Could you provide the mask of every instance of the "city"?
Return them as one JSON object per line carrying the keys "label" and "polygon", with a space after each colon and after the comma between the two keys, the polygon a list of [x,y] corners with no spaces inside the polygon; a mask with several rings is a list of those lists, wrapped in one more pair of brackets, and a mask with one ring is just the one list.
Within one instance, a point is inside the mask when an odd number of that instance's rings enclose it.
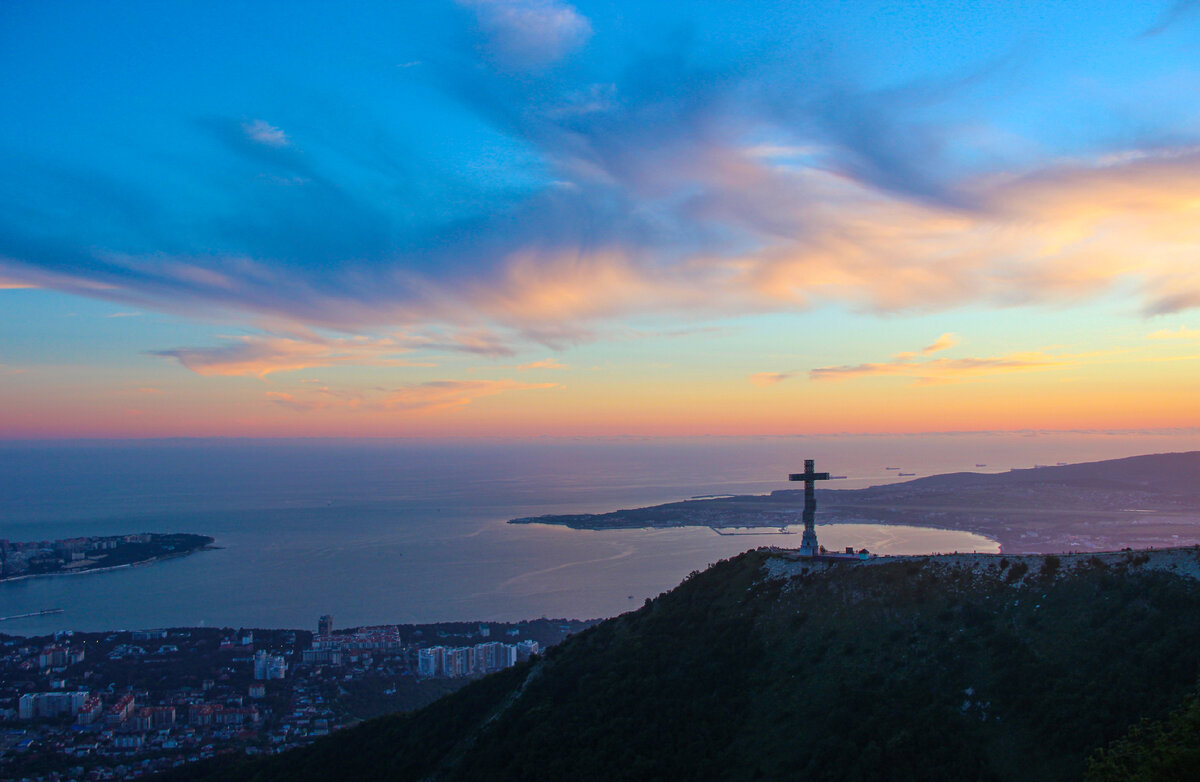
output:
{"label": "city", "polygon": [[332,617],[321,616],[316,633],[298,630],[179,628],[97,633],[63,632],[39,639],[0,635],[0,779],[127,779],[227,753],[270,754],[299,746],[370,717],[418,708],[482,675],[526,660],[594,622],[543,619],[517,623],[444,623],[433,625],[391,625],[334,630]]}

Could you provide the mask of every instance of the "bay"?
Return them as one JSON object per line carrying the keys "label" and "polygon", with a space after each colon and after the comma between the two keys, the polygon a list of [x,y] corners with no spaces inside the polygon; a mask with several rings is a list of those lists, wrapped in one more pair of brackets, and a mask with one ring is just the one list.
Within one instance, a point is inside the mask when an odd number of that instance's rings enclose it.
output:
{"label": "bay", "polygon": [[[220,548],[150,565],[91,574],[27,579],[0,584],[0,616],[61,606],[64,613],[0,623],[0,632],[13,634],[171,626],[311,627],[320,614],[332,613],[338,625],[462,620],[505,621],[542,617],[592,618],[619,614],[676,585],[689,572],[759,545],[798,546],[799,535],[719,535],[707,529],[588,531],[541,525],[508,525],[509,518],[557,513],[599,512],[713,494],[750,494],[790,487],[785,476],[813,457],[821,469],[850,476],[836,485],[850,488],[898,480],[893,465],[917,474],[1019,467],[1196,448],[1195,432],[1128,434],[1019,434],[651,439],[633,438],[427,441],[415,440],[223,440],[0,442],[0,539],[45,540],[78,535],[187,531],[214,536]],[[834,549],[852,545],[892,554],[997,550],[995,542],[971,533],[877,525],[828,525],[820,528],[821,542]]]}

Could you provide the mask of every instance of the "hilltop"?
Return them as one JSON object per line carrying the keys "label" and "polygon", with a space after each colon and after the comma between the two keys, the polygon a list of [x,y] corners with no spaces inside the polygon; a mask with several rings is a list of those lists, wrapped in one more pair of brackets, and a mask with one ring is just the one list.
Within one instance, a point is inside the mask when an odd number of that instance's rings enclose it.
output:
{"label": "hilltop", "polygon": [[[953,473],[855,490],[818,490],[818,524],[875,522],[978,532],[999,542],[1005,553],[1053,553],[1187,545],[1200,542],[1200,452],[1147,455],[1071,465],[1017,469],[1002,473]],[[698,526],[716,527],[778,527],[796,522],[803,505],[803,491],[783,490],[767,494],[694,500],[600,514],[557,515],[515,519],[511,523],[547,523],[587,529]]]}
{"label": "hilltop", "polygon": [[[762,549],[723,561],[642,607],[573,636],[541,659],[480,680],[414,714],[380,717],[300,750],[254,763],[225,761],[177,771],[168,779],[315,780],[319,779],[508,780],[708,779],[1069,780],[1083,778],[1092,756],[1094,779],[1119,779],[1141,764],[1163,736],[1189,735],[1185,728],[1200,666],[1200,549],[1061,556],[972,555],[882,558],[863,564],[817,564],[785,551]],[[1130,732],[1144,718],[1171,722]]]}

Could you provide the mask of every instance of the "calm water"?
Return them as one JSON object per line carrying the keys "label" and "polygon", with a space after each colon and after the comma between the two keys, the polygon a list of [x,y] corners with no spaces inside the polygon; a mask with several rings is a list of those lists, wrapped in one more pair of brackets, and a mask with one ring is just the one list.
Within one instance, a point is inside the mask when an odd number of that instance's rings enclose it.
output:
{"label": "calm water", "polygon": [[[221,549],[149,566],[81,576],[29,579],[0,585],[0,616],[62,606],[64,614],[0,623],[0,632],[31,634],[63,629],[106,629],[182,625],[309,627],[321,613],[332,613],[338,626],[372,623],[608,616],[639,606],[643,599],[675,586],[689,571],[759,545],[798,545],[799,535],[720,536],[706,529],[592,532],[539,525],[506,525],[508,518],[552,513],[595,512],[720,493],[764,493],[789,486],[785,475],[815,457],[819,468],[852,477],[835,485],[850,488],[897,479],[885,466],[923,474],[964,470],[986,462],[988,471],[1200,447],[1200,436],[1039,435],[804,438],[736,438],[485,441],[187,441],[0,444],[0,538],[25,540],[144,531],[190,531],[214,536]],[[993,541],[967,533],[872,525],[831,525],[820,529],[821,541],[830,547],[865,546],[880,553],[997,550]]]}

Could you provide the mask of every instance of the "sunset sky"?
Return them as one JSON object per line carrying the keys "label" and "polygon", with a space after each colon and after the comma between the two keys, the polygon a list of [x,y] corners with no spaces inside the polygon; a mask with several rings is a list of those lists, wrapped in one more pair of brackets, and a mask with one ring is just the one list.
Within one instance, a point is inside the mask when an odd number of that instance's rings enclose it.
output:
{"label": "sunset sky", "polygon": [[0,5],[0,437],[655,435],[1200,428],[1200,2],[559,2],[555,0],[395,0],[391,2],[69,2],[10,0]]}

